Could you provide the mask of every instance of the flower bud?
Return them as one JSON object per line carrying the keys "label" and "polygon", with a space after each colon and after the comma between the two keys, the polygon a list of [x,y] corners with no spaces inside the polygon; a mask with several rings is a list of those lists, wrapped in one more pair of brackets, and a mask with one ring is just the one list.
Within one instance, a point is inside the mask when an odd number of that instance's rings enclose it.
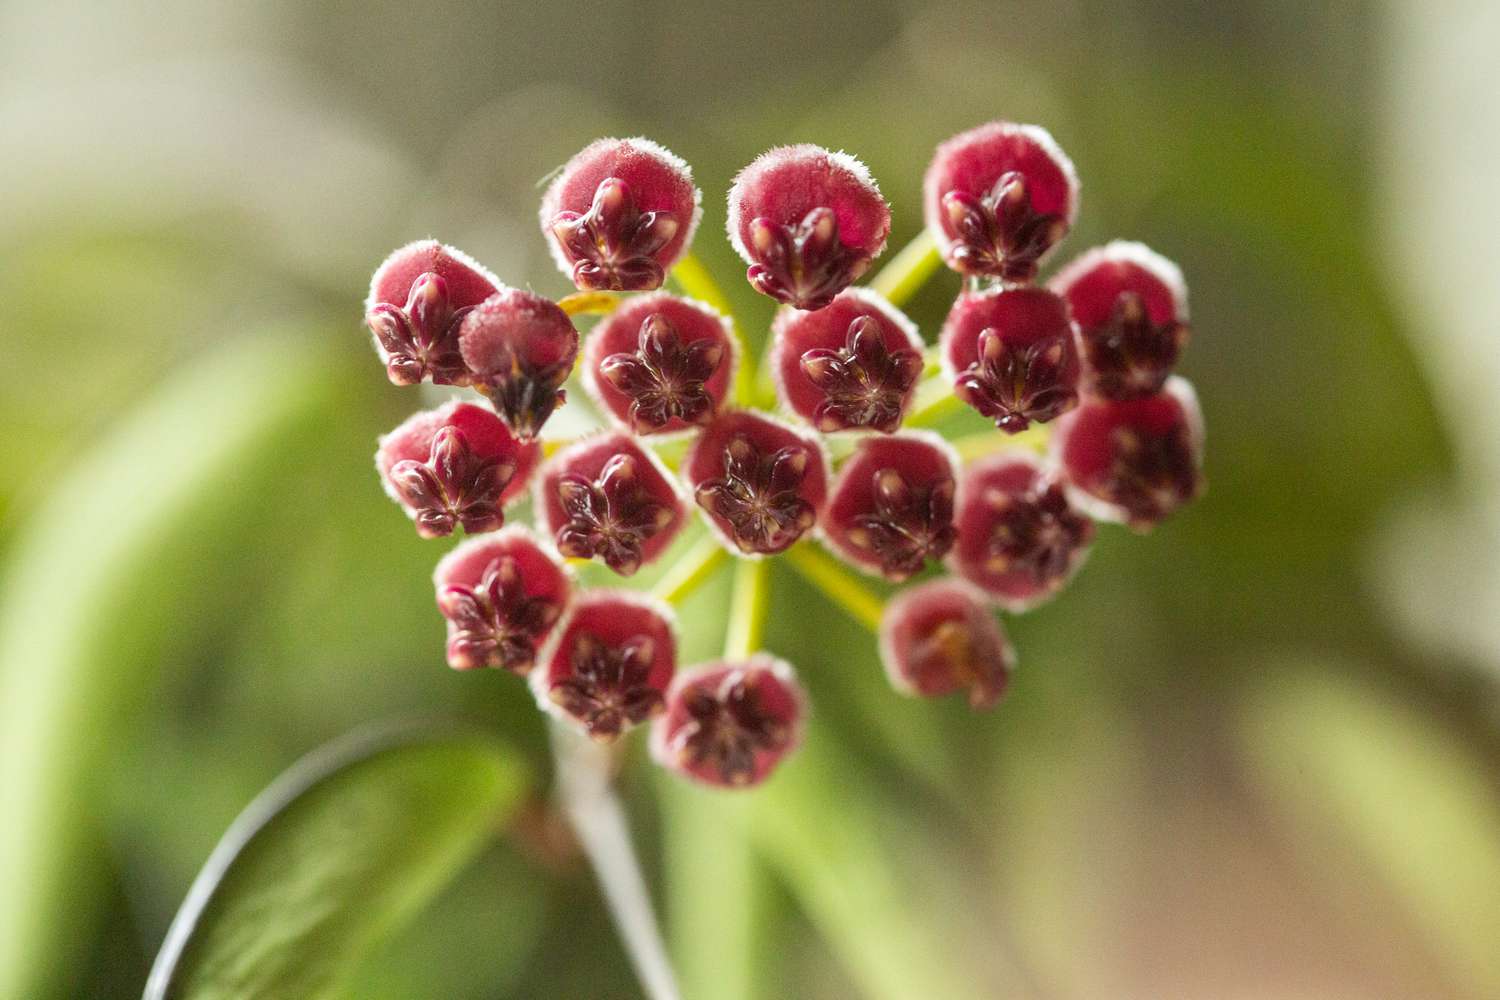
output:
{"label": "flower bud", "polygon": [[968,276],[997,278],[1008,284],[1027,283],[1034,278],[1041,260],[1066,234],[1076,215],[1078,182],[1071,162],[1047,132],[1039,127],[995,121],[960,134],[938,146],[924,179],[924,210],[927,224],[950,268]]}
{"label": "flower bud", "polygon": [[666,149],[644,138],[621,139],[605,138],[589,144],[563,167],[546,191],[541,204],[540,221],[557,265],[581,290],[651,290],[661,287],[666,273],[685,252],[701,216],[701,192],[694,186],[689,165]]}
{"label": "flower bud", "polygon": [[883,251],[890,228],[890,210],[864,163],[848,155],[805,144],[771,149],[740,171],[729,193],[728,234],[735,249],[750,266],[746,275],[755,290],[798,309],[821,309],[867,270],[872,260]]}
{"label": "flower bud", "polygon": [[585,385],[607,415],[640,435],[670,432],[707,424],[718,412],[730,390],[736,361],[731,321],[702,303],[664,293],[656,293],[631,298],[598,324],[589,335],[585,349],[584,372]]}
{"label": "flower bud", "polygon": [[470,310],[460,327],[460,347],[465,361],[473,373],[473,387],[488,397],[505,423],[520,439],[534,439],[557,406],[565,401],[565,391],[560,387],[570,374],[578,350],[579,336],[567,314],[553,302],[528,291],[510,289],[492,296]]}
{"label": "flower bud", "polygon": [[717,418],[692,445],[682,465],[697,502],[720,539],[747,555],[767,555],[784,551],[813,526],[826,498],[828,476],[826,456],[819,441],[803,435],[783,424],[753,411],[731,411]]}
{"label": "flower bud", "polygon": [[542,655],[542,668],[530,675],[534,692],[542,709],[579,726],[596,741],[609,742],[663,709],[665,694],[676,670],[675,621],[668,607],[629,591],[592,590],[579,593]]}
{"label": "flower bud", "polygon": [[1081,564],[1095,533],[1093,522],[1072,506],[1063,484],[1028,453],[1002,453],[968,465],[960,478],[956,522],[957,538],[951,561],[956,571],[992,596],[1004,609],[1014,612],[1029,609],[1056,594]]}
{"label": "flower bud", "polygon": [[455,401],[434,410],[418,412],[380,440],[375,461],[387,494],[404,507],[422,538],[448,536],[460,523],[469,534],[494,530],[504,524],[503,507],[522,493],[540,456],[539,445],[517,440],[494,414],[480,406]]}
{"label": "flower bud", "polygon": [[897,429],[910,406],[923,365],[921,337],[909,319],[875,292],[851,287],[840,293],[828,306],[811,313],[788,308],[779,312],[773,325],[770,364],[781,399],[786,406],[824,432],[867,428],[889,433]]}
{"label": "flower bud", "polygon": [[1091,399],[1057,423],[1052,442],[1052,454],[1071,486],[1076,489],[1075,498],[1095,518],[1126,523],[1137,532],[1144,533],[1202,492],[1202,416],[1194,391],[1186,379],[1169,377],[1161,394],[1125,401]]}
{"label": "flower bud", "polygon": [[1079,331],[1084,393],[1120,400],[1149,396],[1161,390],[1189,336],[1186,286],[1177,266],[1140,243],[1116,241],[1086,252],[1060,271],[1048,285],[1067,301]]}
{"label": "flower bud", "polygon": [[753,786],[765,780],[786,755],[799,745],[806,713],[805,699],[790,665],[761,652],[741,662],[715,662],[678,674],[668,691],[666,713],[654,723],[651,735],[651,754],[661,765],[688,778],[710,786],[735,788]]}
{"label": "flower bud", "polygon": [[994,421],[997,427],[1013,435],[1027,428],[1031,422],[1046,423],[1077,404],[1079,372],[1074,330],[1063,300],[1044,289],[1025,288],[961,295],[945,320],[940,342],[942,361],[954,382],[956,395],[982,415]]}
{"label": "flower bud", "polygon": [[954,543],[954,511],[956,455],[943,439],[931,433],[907,432],[894,436],[864,438],[836,476],[821,522],[825,538],[840,555],[865,571],[901,581],[921,570],[929,560],[940,560]]}
{"label": "flower bud", "polygon": [[964,690],[973,709],[991,708],[1002,698],[1015,665],[1015,654],[1000,624],[977,591],[962,581],[946,578],[919,584],[900,592],[886,606],[879,632],[880,655],[892,686],[901,693],[922,697],[937,697]]}
{"label": "flower bud", "polygon": [[461,543],[438,563],[434,576],[437,606],[447,621],[447,661],[454,669],[499,668],[523,676],[532,669],[539,645],[547,638],[569,599],[571,586],[566,572],[553,555],[541,547],[525,527],[515,526]]}
{"label": "flower bud", "polygon": [[628,576],[661,555],[686,521],[686,505],[670,475],[652,454],[623,433],[610,432],[583,440],[559,452],[544,465],[537,479],[535,507],[542,530],[554,537],[559,551],[568,558],[598,558],[617,573]]}
{"label": "flower bud", "polygon": [[458,327],[470,309],[503,287],[495,276],[461,252],[432,240],[421,240],[394,251],[375,271],[365,307],[367,324],[374,336],[376,349],[394,385],[412,385],[428,379],[437,384],[469,385],[470,375],[459,350]]}

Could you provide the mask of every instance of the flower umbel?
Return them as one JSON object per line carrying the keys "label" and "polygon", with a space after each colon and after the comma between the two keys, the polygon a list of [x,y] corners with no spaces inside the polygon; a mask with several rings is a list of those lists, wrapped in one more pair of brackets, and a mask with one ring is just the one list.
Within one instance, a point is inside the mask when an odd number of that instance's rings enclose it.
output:
{"label": "flower umbel", "polygon": [[[1087,251],[1039,287],[1038,270],[1074,222],[1079,188],[1070,160],[1042,128],[992,121],[939,144],[922,184],[927,236],[900,252],[870,288],[853,287],[885,248],[892,214],[870,172],[854,157],[807,144],[769,149],[738,174],[729,193],[727,231],[753,289],[779,302],[759,374],[713,281],[688,253],[702,200],[686,163],[649,139],[597,139],[556,172],[543,197],[538,220],[558,266],[581,292],[557,299],[507,286],[458,250],[428,239],[398,249],[375,272],[364,314],[392,383],[448,385],[473,397],[416,414],[381,439],[375,462],[385,487],[427,538],[463,529],[472,536],[439,561],[434,580],[451,667],[525,675],[540,708],[601,743],[650,722],[652,758],[678,775],[713,787],[744,788],[764,782],[799,743],[807,708],[793,668],[760,649],[778,563],[796,571],[833,603],[878,633],[880,656],[893,688],[921,698],[962,693],[976,710],[1001,701],[1017,660],[996,612],[1024,613],[1055,597],[1083,564],[1100,520],[1147,531],[1202,492],[1202,417],[1189,383],[1171,373],[1188,338],[1186,288],[1176,265],[1138,243],[1116,241]],[[729,558],[738,559],[722,660],[679,670],[674,604],[714,577]],[[933,349],[899,307],[942,260],[964,277]],[[651,593],[574,584],[572,575],[629,577],[656,563],[666,564]],[[566,402],[578,356],[587,404],[563,436],[551,418]],[[504,523],[506,507],[529,490],[538,531]],[[838,563],[887,582],[920,581],[885,598]],[[936,433],[973,419],[957,399],[1001,431]],[[695,630],[722,620],[694,609]],[[659,290],[668,278],[694,298]]]}

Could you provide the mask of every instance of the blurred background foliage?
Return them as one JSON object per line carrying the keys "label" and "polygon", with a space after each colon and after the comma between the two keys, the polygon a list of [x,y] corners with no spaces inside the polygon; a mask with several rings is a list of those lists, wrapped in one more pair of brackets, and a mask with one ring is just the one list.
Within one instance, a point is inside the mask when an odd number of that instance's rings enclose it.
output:
{"label": "blurred background foliage", "polygon": [[[696,251],[723,281],[751,340],[770,319],[722,237],[724,191],[737,168],[769,145],[808,140],[863,156],[895,207],[895,245],[918,231],[920,174],[936,141],[996,116],[1046,124],[1083,176],[1083,213],[1061,257],[1115,236],[1142,240],[1183,264],[1192,289],[1195,340],[1183,363],[1207,414],[1209,495],[1145,541],[1106,529],[1085,572],[1056,603],[1008,623],[1023,659],[1008,701],[991,716],[889,693],[868,634],[789,573],[775,573],[768,645],[800,666],[817,710],[806,751],[765,790],[735,798],[683,789],[635,763],[621,777],[689,997],[1495,997],[1500,992],[1500,385],[1496,85],[1483,66],[1500,38],[1497,9],[1477,0],[1423,4],[973,2],[727,5],[206,2],[0,4],[0,334],[7,366],[0,418],[0,997],[133,997],[195,872],[242,805],[305,750],[374,718],[456,711],[500,733],[537,774],[547,773],[545,728],[520,684],[445,670],[428,575],[443,546],[421,542],[381,493],[369,464],[374,440],[420,401],[385,384],[358,320],[368,272],[394,245],[430,234],[469,250],[510,283],[563,294],[534,221],[539,178],[597,134],[648,134],[692,162],[707,204]],[[587,869],[558,841],[540,785],[516,822],[362,970],[353,994],[367,999],[638,996]],[[727,573],[683,608],[690,660],[717,649]],[[942,274],[910,306],[931,336],[958,284]]]}

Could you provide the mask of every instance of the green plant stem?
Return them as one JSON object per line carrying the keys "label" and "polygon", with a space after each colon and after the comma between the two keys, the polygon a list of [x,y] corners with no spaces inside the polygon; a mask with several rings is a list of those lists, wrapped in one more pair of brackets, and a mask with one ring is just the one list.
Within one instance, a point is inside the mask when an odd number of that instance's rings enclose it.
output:
{"label": "green plant stem", "polygon": [[[919,386],[916,407],[907,418],[906,427],[930,427],[962,411],[964,405],[939,376],[923,383]],[[939,390],[944,394],[938,395]]]}
{"label": "green plant stem", "polygon": [[924,227],[911,241],[898,252],[870,283],[870,287],[899,308],[903,305],[941,268],[942,260],[930,231]]}
{"label": "green plant stem", "polygon": [[770,563],[763,559],[742,559],[736,563],[735,576],[724,655],[726,660],[743,660],[761,647],[769,599],[769,583]]}
{"label": "green plant stem", "polygon": [[788,564],[832,602],[873,632],[878,631],[885,601],[809,542],[793,546],[786,554]]}
{"label": "green plant stem", "polygon": [[995,453],[1011,450],[1027,450],[1041,453],[1045,451],[1052,435],[1048,425],[1032,424],[1029,428],[1015,435],[1008,435],[998,430],[980,432],[963,436],[951,442],[963,463],[967,463]]}
{"label": "green plant stem", "polygon": [[728,558],[728,553],[715,537],[708,535],[699,540],[651,590],[651,595],[670,604],[677,604],[692,594],[705,582],[712,577],[724,560]]}
{"label": "green plant stem", "polygon": [[550,726],[552,747],[557,769],[556,794],[593,868],[632,965],[649,1000],[680,1000],[681,994],[633,845],[622,807],[612,785],[616,765],[615,748],[594,743],[569,726],[554,720]]}

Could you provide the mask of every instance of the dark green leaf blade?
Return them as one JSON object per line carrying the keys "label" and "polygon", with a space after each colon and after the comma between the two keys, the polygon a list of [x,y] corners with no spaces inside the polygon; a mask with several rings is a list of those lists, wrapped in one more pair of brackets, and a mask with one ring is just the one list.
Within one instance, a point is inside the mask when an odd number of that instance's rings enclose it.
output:
{"label": "dark green leaf blade", "polygon": [[204,867],[172,925],[146,987],[145,1000],[307,1000],[339,996],[346,977],[369,948],[410,916],[480,849],[518,799],[524,783],[521,767],[493,740],[472,732],[409,729],[346,737],[302,759],[258,797],[233,824]]}

